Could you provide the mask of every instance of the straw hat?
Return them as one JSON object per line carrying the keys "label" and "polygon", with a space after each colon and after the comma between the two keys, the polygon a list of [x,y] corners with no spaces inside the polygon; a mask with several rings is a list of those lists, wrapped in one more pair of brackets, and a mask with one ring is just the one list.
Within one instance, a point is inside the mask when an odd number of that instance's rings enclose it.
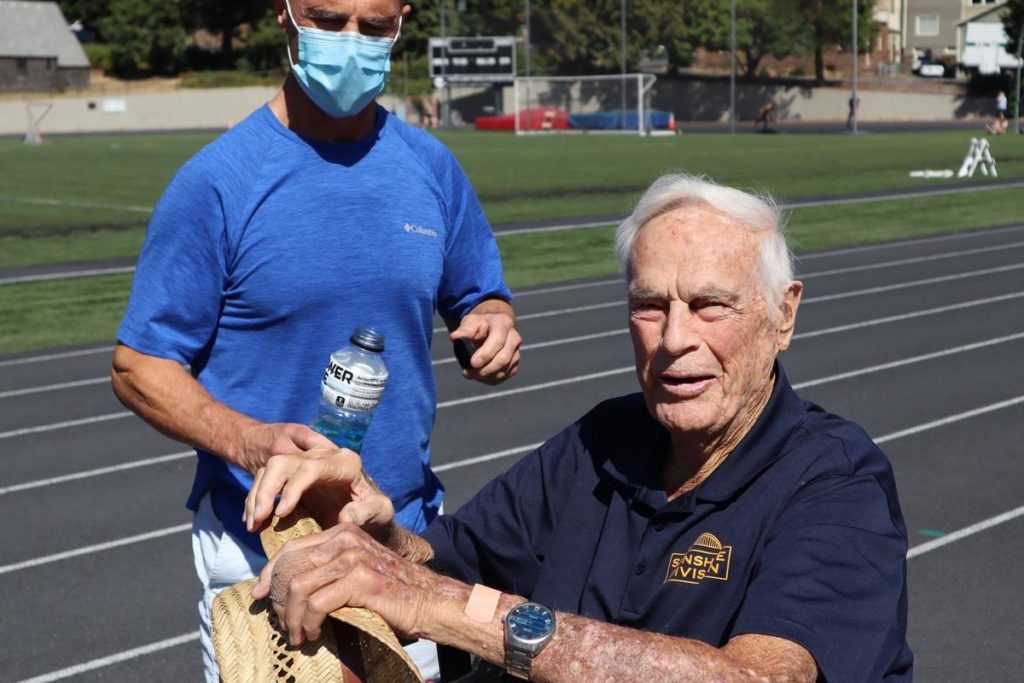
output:
{"label": "straw hat", "polygon": [[[287,638],[268,599],[256,601],[249,596],[256,579],[249,579],[221,592],[214,600],[211,621],[216,654],[222,683],[248,683],[269,681],[322,682],[410,683],[423,681],[418,670],[387,623],[376,613],[366,609],[346,607],[331,613],[332,620],[325,624],[320,638],[296,648],[288,645]],[[261,533],[261,540],[269,558],[288,540],[320,531],[320,526],[311,518],[297,512],[283,519],[275,518],[270,526]]]}

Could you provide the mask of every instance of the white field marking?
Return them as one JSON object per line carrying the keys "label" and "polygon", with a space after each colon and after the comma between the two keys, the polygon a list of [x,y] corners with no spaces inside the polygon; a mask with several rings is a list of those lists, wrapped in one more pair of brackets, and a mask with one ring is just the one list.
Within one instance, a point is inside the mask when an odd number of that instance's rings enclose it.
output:
{"label": "white field marking", "polygon": [[195,631],[111,655],[20,681],[19,683],[49,683],[85,673],[90,671],[133,659],[199,640],[199,632]]}
{"label": "white field marking", "polygon": [[74,427],[103,422],[132,416],[134,414],[126,410],[121,412],[49,424],[13,430],[4,432],[0,432],[0,439],[4,439]]}
{"label": "white field marking", "polygon": [[[842,332],[872,326],[895,322],[992,303],[1024,297],[1024,292],[1015,293],[980,299],[929,309],[879,318],[802,333],[794,333],[793,340],[807,338]],[[602,373],[598,373],[580,378],[572,378],[555,383],[523,387],[510,391],[487,394],[439,403],[438,408],[490,399],[515,393],[522,393],[560,384],[571,383],[623,372],[621,368]],[[71,427],[131,416],[131,411],[83,419],[4,432],[0,432],[1,439]]]}
{"label": "white field marking", "polygon": [[[618,300],[554,310],[521,315],[516,315],[516,322],[568,314],[597,310],[619,306],[624,307],[627,305],[624,299]],[[434,334],[443,333],[448,333],[447,327],[437,327],[432,330]]]}
{"label": "white field marking", "polygon": [[1015,299],[1024,297],[1024,291],[979,299],[939,307],[879,318],[800,333],[793,334],[793,340],[807,338],[842,332],[872,326],[907,320],[982,305]]}
{"label": "white field marking", "polygon": [[502,391],[495,392],[441,402],[436,405],[438,409],[482,401],[489,400],[561,386],[622,374],[635,371],[635,366],[630,366],[577,376],[569,378]]}
{"label": "white field marking", "polygon": [[[562,338],[548,341],[521,345],[521,351],[526,351],[588,341],[613,336],[624,334],[628,332],[628,327],[618,329],[566,338]],[[432,361],[433,366],[457,362],[455,358],[451,357]]]}
{"label": "white field marking", "polygon": [[94,354],[101,353],[113,353],[113,346],[103,346],[100,347],[70,351],[44,354],[0,361],[0,367],[12,366],[35,363]]}
{"label": "white field marking", "polygon": [[1016,232],[1024,229],[1024,224],[1005,227],[918,238],[894,242],[879,243],[840,248],[800,255],[796,259],[801,261],[836,256],[904,247],[938,242],[953,241],[994,234]]}
{"label": "white field marking", "polygon": [[957,422],[1019,404],[1024,403],[1024,395],[967,411],[919,425],[886,435],[873,440],[878,444],[913,435],[939,427],[948,425]]}
{"label": "white field marking", "polygon": [[802,304],[817,303],[904,289],[908,288],[955,281],[975,277],[1023,269],[1024,263],[946,275],[913,281],[844,292],[808,298],[801,301]]}
{"label": "white field marking", "polygon": [[4,487],[0,487],[0,495],[6,494],[88,478],[127,470],[141,467],[154,465],[190,457],[195,457],[196,453],[192,450],[135,461],[54,477],[17,484]]}
{"label": "white field marking", "polygon": [[989,339],[978,342],[945,349],[938,351],[910,357],[890,362],[837,374],[803,382],[792,385],[796,389],[801,389],[860,376],[871,373],[902,367],[908,365],[1000,344],[1024,339],[1024,331],[1013,334]]}
{"label": "white field marking", "polygon": [[[920,355],[794,384],[794,389],[801,389],[930,360],[1008,342],[1024,339],[1024,332],[1017,333]],[[193,450],[179,453],[163,456],[46,479],[0,488],[0,495],[23,490],[121,471],[133,468],[157,464],[194,455]],[[445,464],[432,468],[438,472],[442,472],[456,467],[488,461],[535,448],[539,443],[518,448],[480,456],[462,462],[462,465]],[[608,331],[605,335],[625,333],[627,329]]]}
{"label": "white field marking", "polygon": [[0,202],[61,207],[106,210],[115,210],[136,213],[152,213],[153,207],[149,206],[132,205],[109,203],[101,203],[78,201],[67,201],[48,198],[0,196]]}
{"label": "white field marking", "polygon": [[[782,203],[781,207],[785,212],[807,208],[875,203],[889,201],[895,201],[944,195],[994,190],[1003,190],[1021,186],[1024,181],[1016,180],[993,185],[953,187],[885,195],[877,195],[843,198],[827,198],[802,200]],[[612,220],[529,228],[524,228],[493,231],[496,236],[508,236],[594,228],[617,226],[622,220]]]}
{"label": "white field marking", "polygon": [[109,377],[94,378],[67,382],[0,392],[0,399],[58,390],[94,385],[110,381]]}
{"label": "white field marking", "polygon": [[135,271],[135,266],[122,266],[118,267],[79,270],[56,273],[42,273],[31,275],[17,276],[4,278],[0,278],[0,286],[4,285],[19,284],[32,282],[49,281],[105,275],[128,273]]}
{"label": "white field marking", "polygon": [[466,459],[433,467],[432,470],[437,473],[469,466],[532,451],[541,446],[543,442],[536,443],[509,449]]}
{"label": "white field marking", "polygon": [[12,564],[0,566],[0,575],[47,564],[84,555],[91,554],[162,537],[190,530],[192,526],[191,522],[124,538],[40,557]]}
{"label": "white field marking", "polygon": [[[799,260],[804,260],[827,257],[855,252],[890,249],[911,245],[971,238],[993,231],[974,231],[976,232],[961,233],[909,240],[897,243],[889,243],[860,246],[801,255]],[[113,349],[110,345],[96,348],[64,352],[59,352],[6,360],[0,360],[0,367],[19,365],[99,353],[111,353]],[[619,283],[621,279],[610,279],[595,282],[551,287],[515,294],[516,298],[538,294],[594,286],[600,286]],[[997,230],[1000,232],[1007,232],[1024,229],[1024,225]],[[443,332],[444,328],[434,328],[433,332]]]}
{"label": "white field marking", "polygon": [[884,262],[805,273],[798,276],[804,278],[820,277],[906,265],[960,257],[965,256],[1024,247],[1024,241],[1003,244],[925,256],[908,258]]}
{"label": "white field marking", "polygon": [[1021,506],[943,536],[916,546],[910,549],[907,554],[907,558],[910,559],[971,536],[1003,523],[1024,515],[1024,506]]}

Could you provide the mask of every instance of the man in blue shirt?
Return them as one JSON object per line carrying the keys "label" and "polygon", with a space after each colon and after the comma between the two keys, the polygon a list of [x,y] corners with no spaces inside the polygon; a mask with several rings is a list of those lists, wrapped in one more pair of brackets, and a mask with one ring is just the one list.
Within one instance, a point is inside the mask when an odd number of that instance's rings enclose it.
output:
{"label": "man in blue shirt", "polygon": [[246,503],[246,515],[257,525],[272,512],[274,496],[287,481],[308,482],[289,491],[273,512],[288,515],[309,481],[347,482],[336,501],[339,525],[286,546],[262,572],[253,597],[270,596],[293,644],[318,635],[325,615],[343,604],[376,610],[400,635],[427,637],[467,652],[518,677],[542,680],[663,680],[910,681],[913,657],[907,645],[906,536],[890,464],[863,429],[797,397],[776,357],[789,346],[802,293],[774,203],[691,176],[670,174],[653,183],[617,233],[617,249],[628,279],[629,320],[641,393],[605,401],[489,484],[455,514],[439,518],[419,537],[391,525],[388,501],[365,481],[356,461],[325,451],[305,457],[306,472],[295,476],[296,455],[271,459]]}
{"label": "man in blue shirt", "polygon": [[398,523],[421,532],[438,513],[444,491],[430,469],[429,438],[436,407],[430,351],[435,310],[447,321],[451,338],[470,340],[477,347],[463,375],[492,385],[516,374],[520,342],[496,244],[475,193],[451,153],[429,134],[409,127],[374,102],[386,82],[390,52],[410,7],[397,0],[278,0],[276,7],[294,69],[272,101],[202,150],[178,171],[155,209],[143,247],[113,361],[113,387],[120,400],[160,431],[197,448],[198,466],[188,505],[196,514],[193,539],[197,572],[205,589],[200,607],[207,678],[217,680],[209,633],[209,607],[214,594],[259,570],[265,561],[258,539],[242,523],[242,505],[256,470],[272,456],[331,444],[307,426],[315,415],[323,368],[359,325],[372,325],[385,336],[385,359],[391,377],[362,450],[367,471],[394,500]]}

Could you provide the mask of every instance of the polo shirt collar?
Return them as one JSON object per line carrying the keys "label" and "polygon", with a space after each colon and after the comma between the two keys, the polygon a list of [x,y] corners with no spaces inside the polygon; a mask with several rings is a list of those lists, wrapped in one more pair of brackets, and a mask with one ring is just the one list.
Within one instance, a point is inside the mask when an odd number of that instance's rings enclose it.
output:
{"label": "polo shirt collar", "polygon": [[751,429],[733,451],[695,491],[697,498],[703,500],[721,502],[731,499],[765,468],[778,459],[792,433],[806,418],[803,403],[790,384],[778,360],[774,363],[775,383],[769,402]]}
{"label": "polo shirt collar", "polygon": [[[754,425],[733,451],[699,487],[672,502],[689,508],[695,503],[694,498],[714,502],[728,501],[762,470],[777,459],[794,429],[803,421],[805,413],[802,402],[791,386],[780,364],[776,360],[773,370],[776,379],[770,399]],[[600,467],[627,499],[645,504],[654,510],[662,509],[668,501],[660,482],[665,457],[670,447],[669,433],[648,413],[641,394],[636,394],[637,410],[618,431],[624,438],[610,449],[611,456],[604,460]]]}

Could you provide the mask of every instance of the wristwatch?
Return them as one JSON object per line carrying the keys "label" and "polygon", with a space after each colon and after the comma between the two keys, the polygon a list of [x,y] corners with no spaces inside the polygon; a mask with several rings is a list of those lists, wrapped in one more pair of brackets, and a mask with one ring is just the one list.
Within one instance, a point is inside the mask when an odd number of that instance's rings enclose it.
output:
{"label": "wristwatch", "polygon": [[556,627],[555,613],[549,608],[534,602],[527,602],[514,607],[505,617],[505,669],[511,675],[524,680],[529,680],[532,662],[552,638]]}

